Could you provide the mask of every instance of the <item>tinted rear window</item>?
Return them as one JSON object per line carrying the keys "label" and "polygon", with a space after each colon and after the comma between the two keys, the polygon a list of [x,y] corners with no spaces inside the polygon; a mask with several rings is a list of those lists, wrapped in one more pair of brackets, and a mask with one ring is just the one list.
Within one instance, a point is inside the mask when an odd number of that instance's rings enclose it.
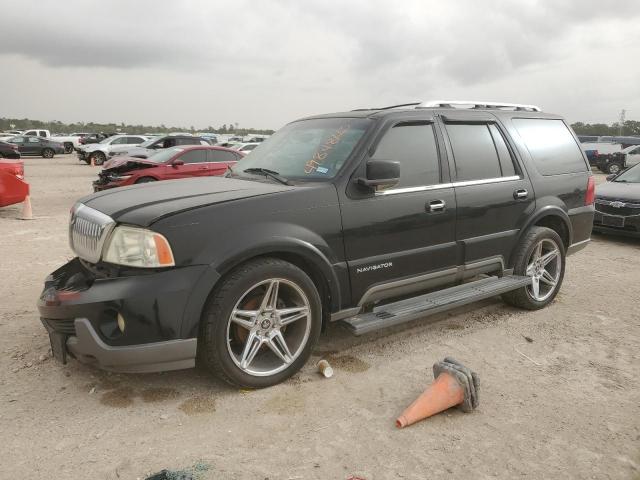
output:
{"label": "tinted rear window", "polygon": [[529,152],[538,171],[543,175],[555,175],[559,174],[583,172],[588,170],[580,148],[566,125],[561,120],[541,119],[513,119],[514,124]]}
{"label": "tinted rear window", "polygon": [[497,150],[488,125],[484,124],[447,124],[446,128],[451,142],[456,168],[458,181],[466,181],[497,178],[502,176],[500,161]]}

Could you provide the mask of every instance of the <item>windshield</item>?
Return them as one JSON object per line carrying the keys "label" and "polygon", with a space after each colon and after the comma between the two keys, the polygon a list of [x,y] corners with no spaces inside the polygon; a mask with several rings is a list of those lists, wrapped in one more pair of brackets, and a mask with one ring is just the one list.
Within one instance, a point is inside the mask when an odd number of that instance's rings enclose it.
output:
{"label": "windshield", "polygon": [[371,122],[369,119],[355,118],[328,118],[298,121],[285,126],[254,149],[251,154],[239,161],[233,168],[234,173],[242,175],[243,170],[251,168],[265,168],[277,172],[284,177],[305,180],[329,179],[334,177],[349,156]]}
{"label": "windshield", "polygon": [[158,163],[163,163],[171,159],[175,155],[180,152],[184,150],[183,148],[175,147],[159,150],[149,155],[147,159],[148,160]]}
{"label": "windshield", "polygon": [[153,137],[138,145],[139,147],[146,148],[153,144],[154,143],[160,139],[157,137]]}
{"label": "windshield", "polygon": [[632,167],[622,173],[612,181],[616,182],[640,183],[640,171],[639,164]]}
{"label": "windshield", "polygon": [[111,137],[107,137],[98,142],[98,143],[102,144],[106,144],[111,142],[111,141],[115,139],[113,136]]}

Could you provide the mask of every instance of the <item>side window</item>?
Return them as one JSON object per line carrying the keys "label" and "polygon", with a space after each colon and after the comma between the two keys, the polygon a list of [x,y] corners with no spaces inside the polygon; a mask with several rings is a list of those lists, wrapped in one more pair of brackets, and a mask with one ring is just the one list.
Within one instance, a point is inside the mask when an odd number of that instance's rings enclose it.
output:
{"label": "side window", "polygon": [[232,162],[238,159],[234,153],[228,151],[222,150],[206,150],[208,153],[208,162]]}
{"label": "side window", "polygon": [[25,134],[25,135],[30,136],[37,136],[37,135],[36,131],[30,131]]}
{"label": "side window", "polygon": [[46,131],[41,131],[43,130],[39,131],[39,136],[44,137],[46,137]]}
{"label": "side window", "polygon": [[130,144],[139,144],[143,142],[144,141],[142,138],[138,137],[127,137],[127,143]]}
{"label": "side window", "polygon": [[[447,124],[446,127],[450,140],[456,167],[457,181],[464,181],[497,178],[502,176],[501,164],[493,137],[488,124]],[[498,139],[502,139],[498,131]]]}
{"label": "side window", "polygon": [[495,147],[497,151],[503,176],[507,177],[516,175],[516,173],[512,157],[501,132],[495,124],[489,124],[489,129],[493,139]]}
{"label": "side window", "polygon": [[424,122],[406,122],[395,125],[384,134],[377,146],[372,159],[389,160],[400,162],[400,182],[392,188],[400,188],[416,186],[426,186],[440,183],[440,169],[437,145],[432,123]]}
{"label": "side window", "polygon": [[169,148],[173,147],[177,145],[177,140],[174,138],[167,138],[162,141],[163,148]]}
{"label": "side window", "polygon": [[206,150],[189,150],[179,157],[185,164],[200,163],[208,161],[207,160]]}
{"label": "side window", "polygon": [[120,138],[114,139],[111,143],[111,145],[118,145],[125,144],[126,137],[122,137]]}
{"label": "side window", "polygon": [[634,155],[640,155],[640,147],[637,147],[629,152],[629,154]]}
{"label": "side window", "polygon": [[538,171],[543,175],[552,175],[582,172],[586,171],[587,167],[581,150],[568,128],[562,120],[525,118],[514,118],[513,123],[525,144]]}
{"label": "side window", "polygon": [[197,139],[193,138],[181,138],[177,140],[177,145],[194,145],[199,144],[199,141]]}

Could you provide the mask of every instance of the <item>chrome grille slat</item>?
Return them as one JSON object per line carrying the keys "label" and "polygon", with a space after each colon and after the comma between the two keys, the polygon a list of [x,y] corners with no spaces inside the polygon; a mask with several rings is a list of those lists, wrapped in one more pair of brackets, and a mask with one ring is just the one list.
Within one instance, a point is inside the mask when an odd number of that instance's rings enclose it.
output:
{"label": "chrome grille slat", "polygon": [[99,261],[102,253],[102,248],[107,237],[115,225],[115,222],[108,216],[83,204],[77,204],[73,207],[69,228],[69,233],[70,245],[73,251],[81,258],[90,262],[95,263]]}

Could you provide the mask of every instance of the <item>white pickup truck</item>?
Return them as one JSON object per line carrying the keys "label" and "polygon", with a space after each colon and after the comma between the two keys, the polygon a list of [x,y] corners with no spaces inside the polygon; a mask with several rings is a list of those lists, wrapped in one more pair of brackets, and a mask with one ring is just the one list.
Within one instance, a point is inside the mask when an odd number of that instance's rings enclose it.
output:
{"label": "white pickup truck", "polygon": [[65,153],[72,153],[74,149],[80,146],[79,139],[82,137],[78,135],[67,136],[61,135],[51,135],[50,130],[38,129],[32,129],[26,130],[21,135],[44,137],[63,144],[65,149]]}

